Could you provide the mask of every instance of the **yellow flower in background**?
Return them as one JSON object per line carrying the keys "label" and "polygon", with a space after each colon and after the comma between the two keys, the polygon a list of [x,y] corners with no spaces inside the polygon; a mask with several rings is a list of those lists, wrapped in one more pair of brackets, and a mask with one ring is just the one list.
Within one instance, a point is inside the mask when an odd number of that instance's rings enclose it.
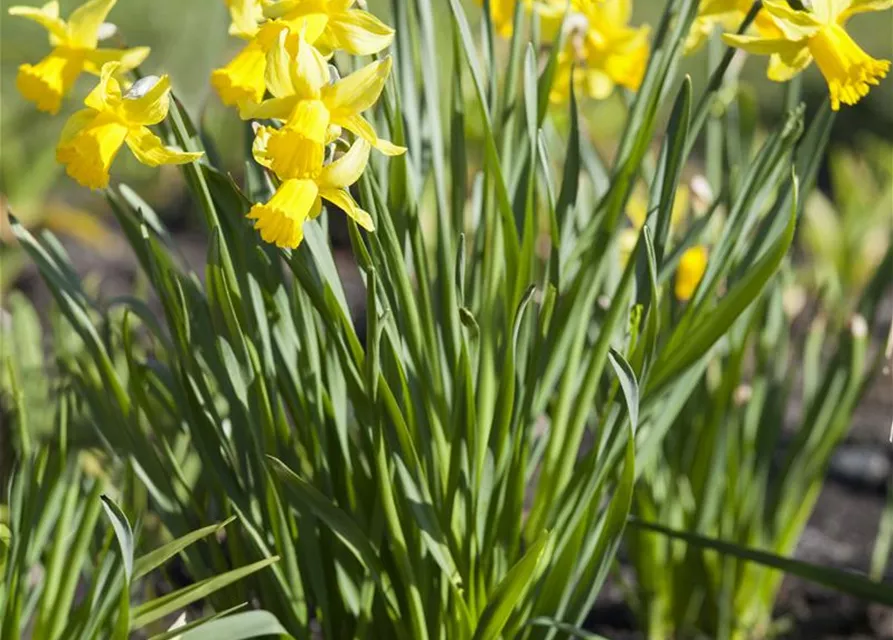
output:
{"label": "yellow flower in background", "polygon": [[699,49],[706,41],[717,27],[721,27],[725,31],[737,30],[753,3],[753,0],[701,0],[699,4],[698,13],[692,25],[685,44],[685,53],[691,53]]}
{"label": "yellow flower in background", "polygon": [[708,260],[708,252],[705,246],[697,245],[686,250],[681,257],[676,274],[674,292],[677,299],[684,302],[690,300],[693,295],[705,272]]}
{"label": "yellow flower in background", "polygon": [[260,25],[264,20],[262,4],[260,0],[225,0],[231,19],[231,23],[228,34],[248,40],[254,37],[257,33]]}
{"label": "yellow flower in background", "polygon": [[370,215],[360,207],[346,189],[358,180],[367,165],[370,151],[369,143],[360,138],[341,157],[328,164],[324,164],[328,124],[328,112],[319,100],[305,100],[298,103],[290,124],[279,130],[268,127],[259,128],[254,146],[254,156],[259,163],[275,172],[283,182],[268,203],[254,205],[246,216],[254,222],[263,240],[283,248],[296,248],[303,240],[303,222],[319,215],[324,200],[335,204],[367,231],[374,231],[374,225]]}
{"label": "yellow flower in background", "polygon": [[[490,15],[494,28],[499,35],[503,37],[510,37],[512,34],[515,8],[520,0],[490,0]],[[477,4],[483,6],[483,0],[477,0]]]}
{"label": "yellow flower in background", "polygon": [[861,49],[843,28],[847,21],[855,13],[879,11],[893,7],[893,0],[812,0],[809,10],[797,10],[781,0],[763,0],[763,8],[772,20],[773,32],[754,36],[723,34],[726,43],[752,53],[771,56],[767,75],[772,80],[782,82],[788,80],[803,70],[814,60],[825,78],[829,88],[832,109],[839,110],[841,102],[852,106],[868,93],[872,85],[877,85],[890,69],[890,61],[874,59]]}
{"label": "yellow flower in background", "polygon": [[[620,230],[619,239],[620,261],[624,266],[634,248],[641,230],[645,223],[649,212],[647,194],[640,190],[636,190],[630,198],[626,208],[626,215],[633,227]],[[690,201],[690,188],[686,185],[680,184],[676,190],[672,207],[670,226],[671,232],[676,230],[688,217]]]}
{"label": "yellow flower in background", "polygon": [[62,98],[68,94],[78,76],[85,71],[98,75],[103,65],[108,62],[117,61],[121,73],[135,68],[147,57],[150,51],[146,46],[128,49],[99,49],[98,44],[103,31],[114,32],[113,27],[103,25],[104,21],[117,0],[90,0],[74,11],[67,22],[59,17],[59,2],[52,1],[42,7],[14,6],[9,9],[9,14],[33,20],[48,30],[50,43],[53,48],[50,54],[35,65],[23,64],[18,68],[17,87],[24,97],[35,104],[39,110],[55,114],[59,110]]}
{"label": "yellow flower in background", "polygon": [[[617,85],[636,91],[641,83],[649,56],[648,27],[629,27],[632,8],[632,0],[572,0],[567,23],[570,32],[565,49],[559,54],[557,74],[550,98],[554,103],[568,100],[572,69],[577,93],[599,99],[607,98]],[[567,6],[564,0],[550,0],[547,4],[553,8]]]}
{"label": "yellow flower in background", "polygon": [[[327,56],[338,49],[353,55],[369,55],[380,52],[392,43],[395,31],[383,23],[370,12],[353,8],[356,0],[262,0],[264,15],[268,18],[293,23],[311,16],[324,21],[324,26],[318,39],[308,36],[307,40],[321,50]],[[292,25],[291,30],[297,34],[301,30]]]}
{"label": "yellow flower in background", "polygon": [[197,160],[203,154],[183,152],[164,146],[161,140],[148,129],[147,125],[154,125],[164,120],[168,113],[170,85],[168,77],[148,76],[134,83],[126,93],[122,93],[121,86],[114,76],[121,69],[118,62],[110,62],[102,67],[100,83],[85,99],[86,108],[73,114],[65,125],[56,152],[57,160],[66,167],[67,173],[82,185],[91,188],[104,188],[109,184],[109,168],[121,146],[126,144],[141,163],[151,166],[166,164],[181,164]]}
{"label": "yellow flower in background", "polygon": [[293,47],[288,44],[286,33],[282,32],[278,46],[271,49],[266,68],[266,84],[273,97],[256,106],[244,104],[241,110],[242,118],[275,119],[290,121],[301,101],[319,101],[327,111],[327,125],[330,129],[327,141],[339,137],[342,127],[362,138],[379,151],[390,156],[402,154],[407,150],[379,138],[371,125],[361,114],[375,104],[381,93],[392,66],[392,59],[388,57],[372,63],[338,81],[331,83],[328,65],[322,55],[299,34]]}

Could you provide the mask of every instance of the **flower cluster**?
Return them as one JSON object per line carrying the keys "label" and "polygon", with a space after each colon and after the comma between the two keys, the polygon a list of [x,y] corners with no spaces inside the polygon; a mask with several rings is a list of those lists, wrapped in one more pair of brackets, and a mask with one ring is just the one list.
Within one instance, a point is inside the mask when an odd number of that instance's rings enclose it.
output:
{"label": "flower cluster", "polygon": [[569,98],[572,74],[576,93],[598,99],[607,98],[617,85],[635,91],[641,84],[649,54],[648,26],[631,27],[632,0],[494,0],[490,3],[492,20],[497,31],[505,37],[511,34],[516,4],[522,3],[525,10],[535,14],[540,22],[542,35],[546,42],[556,42],[563,24],[566,31],[563,48],[559,55],[556,77],[550,96],[552,103],[563,103]]}
{"label": "flower cluster", "polygon": [[[843,28],[853,14],[889,9],[893,0],[815,0],[794,5],[786,0],[764,0],[752,24],[753,34],[739,35],[724,33],[726,43],[753,53],[770,56],[767,76],[774,81],[783,82],[802,72],[814,59],[828,84],[832,108],[838,111],[841,103],[853,105],[886,75],[891,62],[872,58],[858,46]],[[576,93],[598,99],[608,97],[617,85],[636,91],[641,83],[649,54],[648,27],[629,27],[633,0],[492,0],[489,4],[494,27],[501,36],[511,36],[516,6],[537,16],[545,42],[554,42],[563,24],[566,34],[564,49],[559,53],[559,68],[550,97],[554,103],[567,100],[572,74]],[[727,32],[737,29],[753,6],[753,0],[700,0],[697,16],[691,28],[686,44],[688,53],[697,50],[717,27]]]}
{"label": "flower cluster", "polygon": [[124,49],[99,49],[98,42],[116,31],[114,25],[104,22],[117,0],[89,0],[73,12],[67,23],[60,18],[58,1],[50,2],[40,8],[17,6],[10,9],[9,14],[32,19],[50,32],[51,53],[36,65],[22,64],[16,80],[19,91],[41,110],[55,114],[81,72],[85,71],[100,75],[100,82],[86,98],[85,108],[74,113],[64,126],[56,152],[56,159],[66,167],[67,174],[84,186],[98,189],[108,186],[110,167],[120,148],[126,144],[138,160],[146,165],[181,164],[197,160],[203,154],[183,152],[166,146],[148,127],[160,123],[166,118],[169,108],[170,83],[167,77],[149,76],[128,84],[123,74],[136,68],[150,54],[147,47]]}
{"label": "flower cluster", "polygon": [[[228,0],[232,20],[231,33],[247,40],[245,48],[225,67],[214,72],[212,82],[224,102],[238,107],[241,118],[275,122],[274,126],[258,124],[253,149],[255,160],[273,173],[281,184],[269,202],[254,205],[248,215],[265,241],[283,248],[295,248],[303,241],[303,222],[320,214],[323,199],[340,208],[366,230],[375,230],[370,214],[362,210],[347,190],[364,172],[372,147],[387,155],[399,155],[406,150],[378,137],[372,125],[361,114],[377,102],[393,64],[389,57],[373,62],[341,79],[327,61],[337,49],[357,56],[378,53],[392,43],[393,31],[369,13],[352,7],[352,0]],[[345,131],[352,133],[352,144],[342,138]]]}

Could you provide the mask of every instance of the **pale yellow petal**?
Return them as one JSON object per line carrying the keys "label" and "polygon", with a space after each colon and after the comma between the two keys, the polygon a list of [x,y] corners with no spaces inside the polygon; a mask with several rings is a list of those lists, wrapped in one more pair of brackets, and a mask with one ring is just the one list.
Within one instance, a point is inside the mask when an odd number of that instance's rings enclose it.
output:
{"label": "pale yellow petal", "polygon": [[791,53],[780,53],[771,55],[767,72],[767,77],[771,80],[778,82],[786,82],[804,70],[813,60],[811,53],[807,47],[804,47]]}
{"label": "pale yellow petal", "polygon": [[388,57],[370,64],[323,89],[323,99],[332,113],[334,119],[358,114],[372,107],[378,99],[384,87],[392,66],[392,57]]}
{"label": "pale yellow petal", "polygon": [[768,15],[774,18],[774,24],[783,34],[785,38],[792,40],[800,40],[808,37],[815,33],[821,26],[821,22],[810,12],[793,9],[785,0],[763,0],[763,6]]}
{"label": "pale yellow petal", "polygon": [[118,73],[120,66],[119,62],[108,62],[101,67],[100,80],[96,87],[90,93],[85,100],[85,105],[98,111],[102,111],[112,109],[119,104],[122,96],[121,93],[120,85],[114,76]]}
{"label": "pale yellow petal", "polygon": [[793,56],[805,47],[805,43],[794,42],[784,39],[763,38],[758,36],[753,36],[729,34],[722,34],[723,41],[730,46],[736,47],[748,52],[762,55],[781,54]]}
{"label": "pale yellow petal", "polygon": [[267,88],[274,97],[282,97],[295,94],[295,88],[291,80],[292,76],[290,71],[291,57],[286,48],[287,31],[283,30],[279,34],[276,44],[268,51],[264,78]]}
{"label": "pale yellow petal", "polygon": [[68,22],[69,30],[73,42],[83,48],[90,49],[95,49],[98,42],[98,30],[118,0],[88,0],[74,11],[70,16]]}
{"label": "pale yellow petal", "polygon": [[389,46],[393,40],[394,31],[373,15],[365,11],[359,10],[350,10],[330,17],[326,32],[332,41],[333,48],[342,49],[353,55],[370,55],[378,52]]}
{"label": "pale yellow petal", "polygon": [[330,81],[330,74],[327,62],[317,49],[306,40],[303,33],[299,35],[294,63],[291,67],[292,81],[295,93],[302,98],[315,99],[319,97],[322,89]]}
{"label": "pale yellow petal", "polygon": [[893,0],[852,0],[849,4],[837,17],[838,22],[844,22],[854,15],[859,13],[876,12],[887,10],[893,7]]}
{"label": "pale yellow petal", "polygon": [[370,214],[361,208],[347,191],[340,189],[321,188],[319,193],[320,197],[334,204],[344,211],[347,215],[368,231],[374,231],[375,227]]}
{"label": "pale yellow petal", "polygon": [[149,166],[156,166],[170,164],[183,164],[195,161],[201,158],[203,154],[195,152],[185,152],[165,146],[159,137],[154,134],[146,127],[140,127],[129,131],[125,139],[126,144],[131,150],[136,158],[142,163]]}
{"label": "pale yellow petal", "polygon": [[136,47],[127,49],[98,49],[87,52],[85,58],[85,70],[98,75],[101,71],[102,66],[109,62],[118,62],[119,66],[118,73],[124,73],[138,67],[148,56],[150,52],[150,47]]}
{"label": "pale yellow petal", "polygon": [[293,112],[300,99],[296,96],[288,96],[281,98],[274,98],[265,100],[258,104],[254,104],[249,102],[244,102],[239,105],[239,113],[241,118],[245,120],[256,119],[277,119],[286,120]]}
{"label": "pale yellow petal", "polygon": [[336,189],[346,188],[353,184],[360,178],[368,163],[370,148],[369,143],[361,139],[356,141],[346,153],[336,160],[323,168],[318,177],[318,182],[321,188]]}
{"label": "pale yellow petal", "polygon": [[13,16],[22,17],[38,23],[48,31],[51,37],[51,43],[54,44],[62,43],[68,39],[68,30],[66,24],[59,16],[59,3],[56,1],[52,1],[39,8],[28,6],[14,6],[9,9],[8,13]]}
{"label": "pale yellow petal", "polygon": [[351,116],[341,117],[332,122],[352,132],[368,143],[379,151],[388,156],[395,156],[405,154],[406,148],[394,144],[378,137],[371,124],[359,115],[353,115]]}
{"label": "pale yellow petal", "polygon": [[[170,102],[170,80],[166,74],[158,78],[147,77],[136,82],[128,91],[121,103],[121,110],[126,120],[130,123],[142,125],[151,125],[158,124],[166,118],[169,110]],[[152,83],[142,87],[141,83]]]}

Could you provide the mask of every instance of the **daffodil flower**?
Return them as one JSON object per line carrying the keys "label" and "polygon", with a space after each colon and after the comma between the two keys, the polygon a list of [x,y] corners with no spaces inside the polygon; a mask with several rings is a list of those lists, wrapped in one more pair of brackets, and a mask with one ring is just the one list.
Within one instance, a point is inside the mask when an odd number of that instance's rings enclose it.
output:
{"label": "daffodil flower", "polygon": [[312,14],[290,23],[283,20],[272,20],[264,22],[248,35],[239,28],[237,35],[250,41],[225,67],[212,71],[211,82],[225,105],[238,106],[245,104],[257,104],[262,100],[266,91],[265,77],[268,53],[277,44],[280,34],[294,28],[303,33],[310,42],[315,41],[321,34],[326,24],[325,16]]}
{"label": "daffodil flower", "polygon": [[706,270],[708,259],[708,249],[702,245],[696,245],[686,250],[681,257],[676,274],[674,292],[677,299],[684,302],[691,299]]}
{"label": "daffodil flower", "polygon": [[164,146],[161,140],[148,129],[148,125],[155,125],[164,120],[168,113],[170,85],[168,77],[149,76],[135,82],[125,94],[114,76],[120,69],[119,62],[109,62],[102,67],[100,82],[85,99],[86,108],[73,114],[65,125],[56,152],[57,160],[65,166],[68,174],[82,185],[91,188],[103,188],[108,185],[110,167],[121,146],[126,144],[141,163],[151,166],[166,164],[181,164],[197,160],[203,154],[183,152]]}
{"label": "daffodil flower", "polygon": [[[578,92],[596,99],[603,99],[609,96],[617,85],[636,91],[641,84],[649,54],[648,27],[629,27],[632,8],[631,0],[571,0],[568,22],[571,30],[565,49],[559,55],[557,73],[550,98],[554,103],[568,100],[572,70],[575,69],[573,81]],[[551,0],[551,6],[566,4],[566,0]]]}
{"label": "daffodil flower", "polygon": [[342,127],[352,132],[386,155],[392,156],[404,153],[406,149],[379,138],[370,123],[360,114],[374,105],[381,93],[392,66],[390,56],[371,64],[331,84],[328,65],[322,55],[299,33],[293,55],[287,43],[287,34],[282,32],[278,46],[271,50],[267,63],[266,86],[274,97],[256,106],[243,104],[240,115],[244,118],[291,120],[297,106],[305,100],[320,101],[327,111],[327,126],[331,128],[329,139],[337,138]]}
{"label": "daffodil flower", "polygon": [[366,230],[373,231],[374,225],[371,216],[359,206],[346,189],[358,180],[367,165],[370,149],[369,143],[360,138],[341,157],[328,164],[324,164],[328,117],[322,102],[306,100],[299,103],[291,123],[279,130],[264,126],[258,129],[253,151],[255,159],[262,165],[272,170],[283,181],[269,202],[254,205],[247,215],[254,223],[263,240],[283,248],[296,248],[303,240],[303,223],[320,215],[323,199],[336,205]]}
{"label": "daffodil flower", "polygon": [[[395,31],[383,23],[370,12],[353,8],[356,0],[261,0],[266,18],[294,22],[309,16],[322,16],[325,24],[318,40],[308,37],[308,41],[313,44],[327,55],[337,50],[343,50],[352,55],[369,55],[380,52],[392,43]],[[292,26],[294,32],[300,31]]]}
{"label": "daffodil flower", "polygon": [[798,10],[779,0],[763,0],[764,9],[772,19],[773,33],[755,36],[724,34],[723,38],[727,44],[753,53],[771,56],[767,75],[772,80],[782,82],[790,79],[803,70],[814,60],[825,78],[829,88],[832,109],[839,110],[841,103],[853,105],[868,93],[872,85],[877,85],[890,69],[890,61],[873,59],[845,32],[844,25],[851,16],[858,13],[884,10],[893,6],[893,0],[812,0],[809,10]]}
{"label": "daffodil flower", "polygon": [[98,49],[99,37],[105,29],[104,20],[117,0],[90,0],[74,11],[67,22],[60,18],[58,1],[53,0],[42,7],[16,6],[9,8],[9,14],[33,20],[49,31],[49,42],[53,48],[50,54],[35,65],[23,64],[18,68],[17,87],[25,98],[35,103],[39,110],[55,114],[59,110],[62,98],[69,93],[76,79],[84,70],[98,75],[104,63],[118,61],[120,71],[125,72],[138,66],[148,56],[150,49],[146,47],[126,49]]}
{"label": "daffodil flower", "polygon": [[[518,4],[522,4],[525,10],[536,14],[540,18],[541,36],[547,41],[551,41],[557,32],[566,10],[566,6],[560,6],[552,0],[490,0],[490,16],[496,32],[502,37],[507,38],[511,36],[513,32],[515,9]],[[484,0],[477,0],[477,5],[484,5]]]}

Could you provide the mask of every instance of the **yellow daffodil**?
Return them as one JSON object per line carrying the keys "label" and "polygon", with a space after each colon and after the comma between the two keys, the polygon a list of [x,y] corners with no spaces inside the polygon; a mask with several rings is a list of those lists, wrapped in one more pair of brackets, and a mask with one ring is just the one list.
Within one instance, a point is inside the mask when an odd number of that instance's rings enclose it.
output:
{"label": "yellow daffodil", "polygon": [[231,23],[228,34],[248,40],[254,37],[257,33],[260,25],[264,20],[262,4],[260,0],[225,0],[231,19]]}
{"label": "yellow daffodil", "polygon": [[[513,30],[513,25],[515,8],[520,0],[491,0],[490,5],[490,16],[495,29],[498,34],[503,37],[510,37]],[[477,0],[479,5],[484,5],[483,0]]]}
{"label": "yellow daffodil", "polygon": [[730,31],[737,29],[753,4],[753,0],[700,0],[698,9],[698,13],[692,25],[685,44],[685,53],[691,53],[697,50],[702,46],[717,27]]}
{"label": "yellow daffodil", "polygon": [[[319,39],[307,37],[308,42],[313,44],[327,55],[336,50],[343,50],[352,55],[369,55],[380,52],[392,43],[394,35],[394,31],[369,12],[353,8],[356,0],[261,0],[264,8],[264,15],[268,18],[281,20],[292,23],[310,16],[323,17],[324,27]],[[292,27],[292,32],[299,32],[298,28]]]}
{"label": "yellow daffodil", "polygon": [[183,164],[200,158],[202,153],[186,153],[166,147],[159,138],[148,129],[147,125],[154,125],[164,120],[168,113],[170,85],[168,77],[146,77],[136,82],[124,94],[114,75],[121,69],[116,61],[102,66],[100,82],[84,101],[87,108],[74,113],[64,127],[56,153],[58,161],[64,165],[68,174],[82,185],[91,188],[105,188],[109,183],[109,168],[121,146],[126,144],[141,163],[151,166],[166,164]]}
{"label": "yellow daffodil", "polygon": [[[642,227],[646,221],[648,213],[648,200],[645,191],[637,189],[632,195],[626,207],[626,215],[633,228],[625,228],[620,231],[619,240],[620,258],[621,264],[625,265],[638,239]],[[672,208],[670,226],[671,232],[676,230],[688,217],[690,201],[690,188],[686,185],[680,184],[675,193]]]}
{"label": "yellow daffodil", "polygon": [[398,155],[404,153],[406,149],[379,138],[370,123],[360,114],[371,107],[379,98],[392,65],[392,59],[388,57],[370,64],[338,81],[331,83],[328,65],[322,55],[299,34],[294,46],[294,55],[283,31],[278,46],[271,50],[267,64],[266,85],[274,97],[256,106],[243,105],[241,112],[244,118],[270,119],[274,118],[290,121],[298,105],[305,100],[320,101],[326,110],[327,125],[330,129],[329,139],[338,138],[342,127],[352,132],[386,155]]}
{"label": "yellow daffodil", "polygon": [[369,232],[375,229],[370,215],[360,207],[346,189],[359,179],[368,162],[370,144],[360,138],[339,158],[328,164],[324,164],[328,125],[328,115],[325,106],[319,100],[305,100],[298,103],[290,123],[280,130],[260,126],[255,140],[254,155],[257,161],[274,172],[283,181],[269,202],[252,206],[247,218],[254,220],[263,240],[283,248],[296,248],[303,240],[303,222],[319,215],[323,200],[333,203]]}
{"label": "yellow daffodil", "polygon": [[[636,91],[641,83],[649,54],[648,27],[630,27],[628,23],[631,16],[631,0],[571,0],[567,25],[570,31],[565,49],[559,54],[557,74],[550,98],[554,103],[564,101],[568,99],[572,69],[576,69],[574,75],[575,88],[579,94],[601,99],[608,97],[617,85]],[[548,4],[553,7],[567,5],[566,0],[552,0]]]}
{"label": "yellow daffodil", "polygon": [[57,114],[63,97],[68,94],[78,76],[84,71],[97,74],[106,62],[117,61],[121,72],[136,68],[148,55],[150,50],[146,47],[126,49],[99,49],[98,45],[106,17],[117,0],[90,0],[74,11],[67,22],[59,17],[59,3],[53,0],[42,7],[14,6],[9,9],[10,15],[22,17],[35,21],[48,31],[50,43],[53,48],[50,54],[36,65],[24,64],[19,67],[16,86],[26,99],[35,103],[39,110]]}
{"label": "yellow daffodil", "polygon": [[325,17],[317,14],[306,16],[292,23],[281,20],[271,20],[259,25],[252,35],[248,37],[249,43],[225,67],[212,71],[211,82],[225,105],[238,106],[244,104],[258,104],[263,98],[266,90],[265,77],[268,53],[277,44],[280,35],[293,27],[299,32],[303,32],[308,41],[313,42],[320,36],[326,24]]}
{"label": "yellow daffodil", "polygon": [[677,299],[684,302],[691,299],[706,270],[708,259],[708,252],[705,246],[697,245],[686,250],[681,257],[676,274],[674,292]]}
{"label": "yellow daffodil", "polygon": [[893,6],[893,0],[812,0],[809,10],[797,10],[781,0],[763,0],[763,8],[772,20],[773,32],[754,36],[724,34],[723,38],[728,44],[752,53],[771,55],[767,77],[775,81],[787,81],[815,61],[828,84],[832,108],[838,111],[841,103],[851,105],[856,103],[885,77],[890,67],[890,61],[873,59],[845,32],[844,25],[851,16],[857,13],[885,10]]}

